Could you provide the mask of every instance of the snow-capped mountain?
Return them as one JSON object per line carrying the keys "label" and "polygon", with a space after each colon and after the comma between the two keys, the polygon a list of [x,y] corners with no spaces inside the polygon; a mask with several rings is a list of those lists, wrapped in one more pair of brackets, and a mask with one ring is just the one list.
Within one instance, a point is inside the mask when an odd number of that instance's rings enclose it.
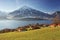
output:
{"label": "snow-capped mountain", "polygon": [[52,16],[48,14],[37,10],[29,7],[28,6],[25,6],[21,7],[21,8],[10,13],[9,13],[7,18],[10,19],[17,19],[30,18],[34,18],[45,19],[52,18]]}
{"label": "snow-capped mountain", "polygon": [[59,16],[60,18],[60,11],[57,11],[53,13],[52,16],[54,17]]}

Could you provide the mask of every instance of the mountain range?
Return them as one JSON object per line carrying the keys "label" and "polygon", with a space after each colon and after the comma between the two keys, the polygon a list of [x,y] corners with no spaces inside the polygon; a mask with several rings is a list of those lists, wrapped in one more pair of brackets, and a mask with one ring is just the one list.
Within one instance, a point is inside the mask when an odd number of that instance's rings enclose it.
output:
{"label": "mountain range", "polygon": [[0,20],[1,18],[10,19],[49,19],[53,18],[57,15],[60,15],[60,11],[57,11],[51,15],[47,13],[45,13],[41,11],[37,10],[27,6],[24,6],[14,11],[9,13],[9,14],[2,12],[0,12]]}
{"label": "mountain range", "polygon": [[9,13],[7,18],[10,19],[25,19],[29,18],[32,19],[30,18],[35,19],[48,19],[54,17],[52,15],[45,13],[35,9],[31,8],[27,6],[25,6],[21,7],[21,8],[10,13]]}

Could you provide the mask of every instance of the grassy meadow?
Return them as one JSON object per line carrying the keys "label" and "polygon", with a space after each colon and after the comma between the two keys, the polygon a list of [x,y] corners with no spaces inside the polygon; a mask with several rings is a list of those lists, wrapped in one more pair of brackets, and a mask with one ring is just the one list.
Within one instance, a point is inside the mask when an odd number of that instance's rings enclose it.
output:
{"label": "grassy meadow", "polygon": [[14,32],[4,33],[0,34],[0,40],[60,40],[60,28],[59,27],[49,28],[51,27],[46,27],[44,28],[33,30],[22,32]]}

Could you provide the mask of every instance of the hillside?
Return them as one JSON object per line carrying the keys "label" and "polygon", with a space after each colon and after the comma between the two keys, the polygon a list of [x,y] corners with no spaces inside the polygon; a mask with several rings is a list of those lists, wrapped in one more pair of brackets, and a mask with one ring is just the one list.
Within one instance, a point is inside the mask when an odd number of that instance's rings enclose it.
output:
{"label": "hillside", "polygon": [[60,40],[60,28],[44,28],[40,29],[34,30],[23,32],[13,32],[0,34],[0,40]]}

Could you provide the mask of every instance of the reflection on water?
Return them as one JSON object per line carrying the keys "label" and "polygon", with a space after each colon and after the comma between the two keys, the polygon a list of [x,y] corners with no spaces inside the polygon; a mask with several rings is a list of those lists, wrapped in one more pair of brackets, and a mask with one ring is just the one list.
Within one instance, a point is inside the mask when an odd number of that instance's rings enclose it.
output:
{"label": "reflection on water", "polygon": [[28,21],[16,20],[0,20],[0,29],[9,28],[16,28],[20,26],[24,26],[30,24],[35,24],[37,23],[42,24],[50,24],[52,22],[49,20],[37,20],[33,21],[31,20],[32,21]]}

